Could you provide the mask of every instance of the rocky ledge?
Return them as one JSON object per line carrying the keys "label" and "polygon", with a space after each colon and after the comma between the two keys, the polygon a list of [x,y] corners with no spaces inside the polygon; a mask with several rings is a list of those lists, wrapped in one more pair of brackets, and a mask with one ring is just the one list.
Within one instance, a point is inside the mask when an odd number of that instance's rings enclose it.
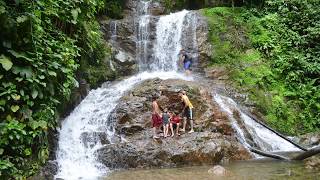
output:
{"label": "rocky ledge", "polygon": [[[252,158],[250,154],[236,139],[235,134],[226,115],[220,111],[218,106],[213,102],[208,85],[201,85],[195,82],[189,82],[181,80],[168,80],[153,79],[144,82],[129,92],[122,98],[110,117],[110,121],[114,124],[117,136],[122,136],[122,141],[116,140],[115,142],[106,145],[101,149],[97,151],[98,158],[102,163],[111,168],[135,168],[158,167],[171,167],[185,165],[212,164],[216,164],[222,161],[239,160],[244,160]],[[190,134],[186,133],[172,138],[163,138],[156,141],[152,139],[151,120],[151,96],[157,96],[160,106],[180,112],[182,108],[178,95],[178,91],[183,90],[187,90],[189,98],[195,107],[195,132]]]}

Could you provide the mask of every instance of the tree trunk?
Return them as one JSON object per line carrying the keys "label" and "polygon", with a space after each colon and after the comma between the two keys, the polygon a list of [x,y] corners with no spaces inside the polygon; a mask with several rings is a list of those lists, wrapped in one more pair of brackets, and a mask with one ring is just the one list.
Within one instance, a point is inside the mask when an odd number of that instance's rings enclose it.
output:
{"label": "tree trunk", "polygon": [[296,156],[292,158],[290,158],[283,156],[266,152],[260,150],[254,149],[256,148],[249,147],[250,151],[251,151],[260,155],[267,157],[274,158],[274,159],[290,161],[291,160],[300,161],[310,157],[316,155],[320,153],[320,146],[317,146],[305,152],[303,152]]}
{"label": "tree trunk", "polygon": [[269,153],[262,151],[259,150],[251,147],[249,147],[250,151],[251,151],[258,154],[263,156],[272,158],[280,160],[284,160],[288,161],[291,160],[287,157],[282,156],[280,155]]}
{"label": "tree trunk", "polygon": [[310,157],[320,153],[320,146],[319,146],[312,148],[307,151],[300,154],[291,159],[292,160],[303,160]]}

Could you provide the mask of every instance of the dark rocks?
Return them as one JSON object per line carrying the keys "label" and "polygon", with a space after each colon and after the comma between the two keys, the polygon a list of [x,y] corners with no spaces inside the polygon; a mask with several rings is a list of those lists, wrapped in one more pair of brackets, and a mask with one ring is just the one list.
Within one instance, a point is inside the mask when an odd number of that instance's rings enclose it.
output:
{"label": "dark rocks", "polygon": [[158,2],[155,2],[153,1],[149,8],[149,11],[151,15],[156,16],[163,15],[165,12],[165,7],[163,6],[164,5]]}
{"label": "dark rocks", "polygon": [[47,180],[54,179],[54,175],[57,174],[58,170],[58,165],[56,161],[48,161],[38,174],[29,178],[29,180]]}
{"label": "dark rocks", "polygon": [[[200,133],[186,134],[179,137],[163,139],[161,143],[153,140],[147,132],[145,136],[135,139],[131,139],[128,143],[112,144],[106,146],[98,151],[98,156],[101,162],[112,168],[135,168],[158,167],[170,167],[182,165],[190,165],[211,164],[219,162],[231,151],[232,144],[236,144],[236,146],[242,146],[236,142],[231,143],[223,139],[220,134],[208,132],[198,132]],[[246,158],[250,157],[248,152]]]}
{"label": "dark rocks", "polygon": [[99,142],[103,145],[105,144],[109,144],[111,142],[108,139],[107,134],[104,132],[86,132],[82,134],[81,133],[81,138],[83,143],[85,147],[89,147],[93,146]]}

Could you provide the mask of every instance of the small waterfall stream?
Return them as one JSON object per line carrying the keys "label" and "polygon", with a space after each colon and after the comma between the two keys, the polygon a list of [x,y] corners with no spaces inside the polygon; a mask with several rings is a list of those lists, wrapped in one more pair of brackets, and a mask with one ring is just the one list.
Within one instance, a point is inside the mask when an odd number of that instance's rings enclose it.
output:
{"label": "small waterfall stream", "polygon": [[[287,141],[277,135],[256,122],[242,111],[238,106],[235,101],[230,98],[216,94],[214,97],[214,99],[219,105],[222,110],[227,113],[232,122],[232,126],[236,131],[238,135],[239,140],[247,147],[255,145],[256,146],[263,151],[267,152],[286,151],[298,151],[300,150]],[[244,130],[246,130],[251,137],[253,142],[248,142]],[[244,127],[240,127],[239,123],[237,122],[236,118],[240,118],[241,122],[243,122]]]}
{"label": "small waterfall stream", "polygon": [[137,36],[137,45],[136,50],[137,48],[137,54],[136,58],[139,63],[139,68],[142,69],[146,69],[148,66],[148,61],[150,53],[149,52],[149,47],[150,41],[149,37],[150,33],[150,21],[151,15],[149,14],[149,10],[150,2],[148,1],[140,1],[138,5],[138,12],[139,18],[138,16]]}

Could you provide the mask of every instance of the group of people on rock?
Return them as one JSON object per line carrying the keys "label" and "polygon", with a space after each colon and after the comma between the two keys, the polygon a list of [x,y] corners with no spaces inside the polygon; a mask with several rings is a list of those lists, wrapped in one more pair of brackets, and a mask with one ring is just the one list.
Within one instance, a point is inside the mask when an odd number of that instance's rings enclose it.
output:
{"label": "group of people on rock", "polygon": [[[175,135],[180,136],[179,132],[185,132],[186,129],[187,119],[190,123],[190,129],[189,133],[193,133],[194,132],[193,125],[193,108],[194,108],[187,95],[186,96],[186,91],[180,91],[179,94],[180,99],[181,97],[181,101],[183,104],[183,109],[181,113],[179,113],[175,111],[168,111],[168,108],[166,108],[162,109],[159,105],[156,97],[153,97],[152,102],[152,120],[153,134],[153,138],[156,139],[160,138],[158,135],[157,130],[159,130],[162,126],[163,128],[163,136],[164,138],[169,137],[174,137]],[[181,115],[183,120],[182,125],[182,129],[180,129],[181,121]],[[175,127],[175,131],[174,133],[174,129]]]}
{"label": "group of people on rock", "polygon": [[[186,91],[180,91],[179,96],[184,106],[181,113],[174,111],[168,111],[168,107],[163,109],[159,106],[156,96],[152,98],[152,120],[153,134],[153,138],[156,139],[160,138],[157,133],[157,130],[163,127],[163,138],[169,137],[173,137],[175,135],[180,136],[179,132],[185,132],[186,129],[187,119],[190,123],[190,129],[189,133],[194,132],[193,125],[193,108],[194,108],[187,95],[186,96]],[[185,72],[187,76],[191,74],[192,58],[184,49],[181,49],[179,55],[180,62],[183,66]],[[180,129],[181,121],[181,115],[183,120],[182,125],[182,129]],[[175,128],[175,133],[174,131]]]}

